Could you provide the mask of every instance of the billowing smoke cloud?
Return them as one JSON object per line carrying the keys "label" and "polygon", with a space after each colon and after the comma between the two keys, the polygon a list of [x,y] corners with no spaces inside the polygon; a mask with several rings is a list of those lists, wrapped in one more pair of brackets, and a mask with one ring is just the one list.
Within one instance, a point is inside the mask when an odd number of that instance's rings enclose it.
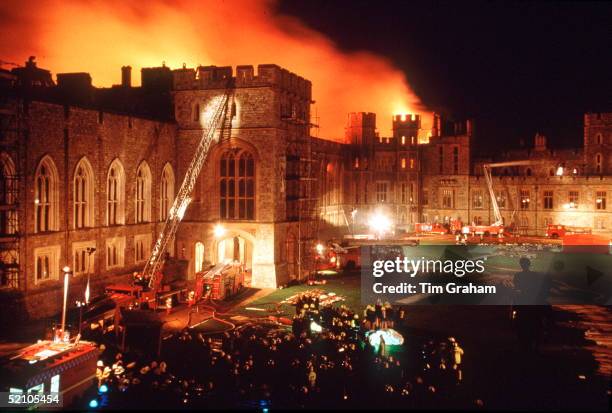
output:
{"label": "billowing smoke cloud", "polygon": [[0,3],[0,59],[20,63],[30,55],[36,55],[40,66],[56,72],[90,71],[96,86],[107,86],[120,82],[120,66],[130,64],[136,71],[143,67],[159,66],[162,62],[171,67],[206,65],[226,65],[275,63],[312,81],[314,99],[320,127],[319,136],[332,139],[343,139],[346,113],[353,111],[377,112],[381,134],[388,134],[393,113],[420,112],[424,109],[408,85],[403,73],[383,58],[367,52],[349,53],[341,51],[326,37],[306,27],[297,19],[277,14],[272,1],[181,1],[159,0],[142,2],[45,0],[26,4],[22,1]]}

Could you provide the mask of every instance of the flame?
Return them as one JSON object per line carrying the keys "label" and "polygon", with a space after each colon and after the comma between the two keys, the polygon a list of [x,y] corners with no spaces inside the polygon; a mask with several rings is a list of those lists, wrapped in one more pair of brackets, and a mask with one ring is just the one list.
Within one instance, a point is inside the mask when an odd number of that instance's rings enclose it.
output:
{"label": "flame", "polygon": [[320,137],[342,140],[347,112],[359,111],[378,113],[380,131],[384,134],[391,128],[391,115],[398,113],[419,113],[426,110],[410,88],[403,73],[384,58],[368,52],[343,52],[330,39],[307,27],[296,18],[278,14],[273,0],[243,1],[154,0],[144,3],[139,2],[54,0],[28,3],[13,0],[0,3],[0,38],[5,39],[0,46],[1,59],[21,63],[30,55],[38,56],[39,65],[56,73],[84,71],[91,73],[95,86],[109,86],[120,82],[120,66],[131,65],[136,72],[143,67],[160,66],[162,62],[171,67],[206,65],[225,65],[275,63],[312,81],[316,111]]}

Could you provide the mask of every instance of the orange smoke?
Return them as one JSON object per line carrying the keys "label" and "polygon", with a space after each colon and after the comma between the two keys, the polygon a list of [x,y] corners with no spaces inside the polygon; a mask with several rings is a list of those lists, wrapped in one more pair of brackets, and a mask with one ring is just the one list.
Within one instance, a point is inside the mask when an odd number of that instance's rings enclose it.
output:
{"label": "orange smoke", "polygon": [[85,71],[91,73],[95,86],[109,86],[120,82],[120,66],[129,64],[136,70],[145,67],[159,66],[162,62],[171,67],[206,65],[226,65],[275,63],[312,81],[320,137],[342,140],[347,112],[364,111],[377,113],[379,128],[384,136],[390,132],[392,113],[421,112],[425,109],[407,83],[403,73],[382,57],[367,52],[347,53],[338,49],[330,39],[308,28],[295,18],[276,14],[273,1],[181,1],[157,0],[148,2],[80,1],[47,0],[25,5],[21,2],[1,2],[0,13],[3,20],[0,26],[0,59],[20,63],[30,55],[35,55],[41,67],[51,69],[54,73]]}

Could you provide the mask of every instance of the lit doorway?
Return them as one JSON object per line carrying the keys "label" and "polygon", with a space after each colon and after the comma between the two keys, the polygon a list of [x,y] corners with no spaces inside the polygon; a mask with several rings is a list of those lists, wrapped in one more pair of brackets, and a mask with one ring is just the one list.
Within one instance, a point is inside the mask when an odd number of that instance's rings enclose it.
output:
{"label": "lit doorway", "polygon": [[252,243],[243,237],[238,236],[228,237],[218,242],[218,262],[228,263],[237,261],[244,265],[247,270],[251,268],[252,256]]}

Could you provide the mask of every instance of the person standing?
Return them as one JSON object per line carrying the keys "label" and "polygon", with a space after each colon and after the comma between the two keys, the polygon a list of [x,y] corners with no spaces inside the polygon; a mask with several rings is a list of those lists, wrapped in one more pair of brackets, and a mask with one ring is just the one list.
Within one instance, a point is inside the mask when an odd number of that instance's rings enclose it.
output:
{"label": "person standing", "polygon": [[453,364],[453,368],[456,372],[457,382],[462,382],[462,369],[461,371],[462,356],[464,355],[464,351],[452,336],[449,340],[452,344],[453,360],[452,358]]}
{"label": "person standing", "polygon": [[387,355],[387,348],[386,343],[383,336],[381,334],[380,339],[379,350],[379,354],[381,358],[385,358]]}
{"label": "person standing", "polygon": [[382,305],[380,299],[376,301],[375,308],[375,324],[374,328],[378,329],[380,328],[383,316]]}
{"label": "person standing", "polygon": [[308,375],[308,380],[310,388],[313,389],[316,387],[316,383],[317,375],[315,371],[314,370],[314,366],[310,366],[310,371]]}

